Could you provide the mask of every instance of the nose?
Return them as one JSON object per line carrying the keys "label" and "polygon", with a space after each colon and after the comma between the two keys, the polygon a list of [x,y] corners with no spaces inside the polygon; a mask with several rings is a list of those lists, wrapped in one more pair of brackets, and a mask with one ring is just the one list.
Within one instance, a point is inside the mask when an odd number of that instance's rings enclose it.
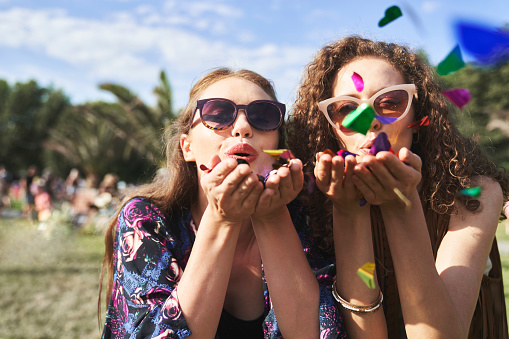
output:
{"label": "nose", "polygon": [[381,129],[383,125],[379,120],[375,118],[376,119],[373,119],[370,129],[372,131],[377,131]]}
{"label": "nose", "polygon": [[247,119],[247,117],[244,109],[240,109],[236,120],[234,123],[232,130],[232,136],[237,137],[247,138],[251,137],[253,133],[252,128]]}

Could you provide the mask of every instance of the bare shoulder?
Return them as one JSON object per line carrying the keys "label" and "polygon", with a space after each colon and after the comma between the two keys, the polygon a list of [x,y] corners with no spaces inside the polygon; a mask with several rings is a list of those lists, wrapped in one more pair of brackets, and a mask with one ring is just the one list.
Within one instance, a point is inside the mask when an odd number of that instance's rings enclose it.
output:
{"label": "bare shoulder", "polygon": [[481,193],[477,200],[481,203],[478,209],[474,211],[470,211],[462,202],[456,200],[456,212],[452,214],[449,230],[458,229],[468,225],[470,227],[479,227],[490,233],[495,230],[498,224],[498,220],[502,209],[503,201],[503,193],[500,184],[496,181],[489,177],[483,176],[477,176],[472,178],[472,187],[481,187]]}

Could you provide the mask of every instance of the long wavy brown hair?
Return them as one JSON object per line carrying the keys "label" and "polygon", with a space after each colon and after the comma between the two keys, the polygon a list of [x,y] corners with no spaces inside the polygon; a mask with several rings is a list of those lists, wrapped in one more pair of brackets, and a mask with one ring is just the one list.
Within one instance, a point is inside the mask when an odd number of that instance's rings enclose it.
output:
{"label": "long wavy brown hair", "polygon": [[[192,203],[197,200],[199,187],[196,164],[192,162],[186,162],[180,147],[180,135],[189,133],[190,127],[190,120],[195,110],[196,102],[200,96],[209,86],[223,79],[236,77],[247,80],[257,85],[265,91],[273,100],[277,100],[275,90],[272,82],[255,72],[248,70],[240,70],[234,71],[227,68],[218,68],[207,74],[195,83],[190,92],[189,101],[175,122],[166,129],[164,135],[164,142],[166,146],[166,155],[167,161],[165,169],[159,172],[151,183],[140,186],[128,192],[122,200],[114,217],[110,222],[105,234],[105,250],[100,277],[100,282],[98,304],[98,318],[100,323],[101,295],[105,273],[107,273],[106,309],[112,292],[114,271],[113,254],[114,239],[117,228],[117,223],[120,212],[125,203],[135,197],[145,197],[158,207],[166,215],[170,215],[185,208],[189,208]],[[280,147],[284,142],[284,128],[279,128],[279,139]]]}
{"label": "long wavy brown hair", "polygon": [[[375,57],[386,61],[402,74],[406,82],[416,85],[417,99],[413,101],[416,122],[427,115],[430,121],[429,126],[420,127],[418,137],[412,144],[412,149],[422,160],[422,187],[420,193],[421,200],[428,203],[435,212],[442,214],[451,212],[460,189],[471,186],[471,177],[478,175],[484,175],[492,178],[501,184],[506,199],[509,189],[508,180],[504,171],[499,168],[483,154],[479,146],[471,139],[463,137],[451,121],[449,109],[437,80],[434,70],[420,57],[405,47],[392,43],[376,42],[357,36],[349,36],[322,48],[305,70],[289,122],[287,122],[289,147],[295,155],[303,161],[305,173],[312,174],[314,169],[314,157],[316,153],[328,149],[335,152],[339,150],[338,141],[331,126],[318,108],[318,103],[333,96],[333,86],[338,70],[355,59],[365,57]],[[332,203],[316,188],[311,193],[305,190],[300,194],[307,207],[315,236],[321,238],[321,247],[329,252],[333,252],[332,221]],[[472,212],[480,208],[478,199],[465,199],[462,201]]]}

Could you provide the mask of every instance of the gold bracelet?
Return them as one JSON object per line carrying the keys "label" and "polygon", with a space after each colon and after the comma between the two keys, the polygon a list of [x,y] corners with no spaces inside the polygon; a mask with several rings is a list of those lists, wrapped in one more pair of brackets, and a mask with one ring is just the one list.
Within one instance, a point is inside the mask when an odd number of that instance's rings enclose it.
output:
{"label": "gold bracelet", "polygon": [[352,304],[345,300],[338,294],[336,286],[336,280],[333,281],[332,288],[332,294],[335,300],[344,308],[354,313],[361,314],[365,314],[372,313],[379,309],[382,304],[383,300],[383,295],[381,289],[379,295],[375,301],[371,304],[367,305],[356,305]]}

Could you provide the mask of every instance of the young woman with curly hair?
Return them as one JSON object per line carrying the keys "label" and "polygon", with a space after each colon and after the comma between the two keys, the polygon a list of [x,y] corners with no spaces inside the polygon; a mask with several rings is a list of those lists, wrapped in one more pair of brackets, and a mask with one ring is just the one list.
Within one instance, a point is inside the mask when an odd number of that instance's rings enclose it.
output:
{"label": "young woman with curly hair", "polygon": [[[303,191],[301,195],[310,216],[310,223],[324,250],[335,252],[337,275],[332,291],[342,310],[348,333],[353,336],[369,329],[383,327],[381,331],[372,332],[373,337],[450,338],[508,338],[500,260],[495,235],[503,201],[508,199],[509,185],[505,174],[482,153],[478,145],[470,139],[461,136],[451,120],[449,109],[433,71],[419,56],[402,46],[352,36],[323,47],[306,69],[289,124],[288,146],[304,164],[305,173],[314,174],[318,189]],[[365,135],[343,127],[343,119],[365,101],[373,108],[376,115]],[[375,289],[371,289],[361,282],[355,271],[368,261],[376,264]],[[374,154],[369,153],[375,139],[382,131],[388,136],[393,152],[384,151]],[[482,187],[482,194],[478,197],[461,196],[460,190],[470,187]],[[383,304],[383,312],[373,312],[372,305]],[[362,78],[364,87],[355,85],[352,77]],[[347,150],[355,155],[334,155],[338,150]]]}
{"label": "young woman with curly hair", "polygon": [[[108,304],[103,338],[282,338],[346,338],[341,317],[330,294],[324,293],[330,284],[323,283],[324,279],[332,280],[332,275],[314,274],[309,262],[318,267],[329,267],[334,256],[323,257],[304,226],[305,218],[299,208],[288,205],[300,192],[303,183],[302,162],[295,158],[275,172],[271,171],[274,158],[262,151],[279,148],[283,142],[281,127],[284,121],[285,105],[277,102],[272,83],[255,72],[245,70],[218,69],[201,78],[191,90],[188,104],[169,131],[167,145],[167,169],[150,183],[129,193],[106,233],[106,248],[102,274],[108,272],[107,300]],[[265,175],[264,184],[256,174]]]}

